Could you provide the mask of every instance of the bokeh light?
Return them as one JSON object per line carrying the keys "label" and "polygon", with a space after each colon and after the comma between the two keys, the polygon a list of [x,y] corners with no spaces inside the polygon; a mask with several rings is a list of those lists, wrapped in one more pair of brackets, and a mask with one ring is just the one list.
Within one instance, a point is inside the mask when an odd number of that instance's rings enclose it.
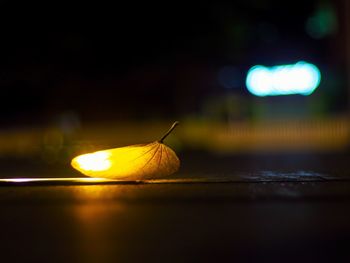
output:
{"label": "bokeh light", "polygon": [[321,78],[321,74],[319,70],[315,65],[301,61],[291,65],[286,65],[276,66],[269,68],[261,65],[253,66],[248,72],[246,80],[246,84],[249,92],[257,96],[265,96],[288,95],[294,94],[309,95],[319,86]]}

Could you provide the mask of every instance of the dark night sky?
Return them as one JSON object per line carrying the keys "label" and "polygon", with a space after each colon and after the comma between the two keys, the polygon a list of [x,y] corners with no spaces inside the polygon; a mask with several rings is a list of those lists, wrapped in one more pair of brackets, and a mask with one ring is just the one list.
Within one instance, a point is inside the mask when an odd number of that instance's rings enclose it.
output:
{"label": "dark night sky", "polygon": [[92,3],[52,1],[20,4],[10,1],[0,1],[0,86],[1,90],[0,119],[3,126],[21,123],[41,123],[64,111],[74,111],[84,120],[152,118],[167,118],[183,115],[199,109],[203,98],[220,92],[215,73],[222,65],[233,64],[243,71],[255,63],[275,63],[309,59],[327,63],[328,41],[315,41],[304,32],[305,21],[315,8],[316,1],[300,1],[250,0],[237,2],[187,3],[170,2],[158,3],[142,3],[134,2],[109,4],[98,1]]}

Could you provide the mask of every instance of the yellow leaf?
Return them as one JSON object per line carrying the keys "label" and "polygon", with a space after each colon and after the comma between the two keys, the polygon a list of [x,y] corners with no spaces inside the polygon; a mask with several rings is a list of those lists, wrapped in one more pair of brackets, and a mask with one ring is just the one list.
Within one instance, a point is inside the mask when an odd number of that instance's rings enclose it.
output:
{"label": "yellow leaf", "polygon": [[148,179],[157,178],[173,174],[179,169],[180,163],[179,159],[174,151],[163,143],[163,141],[179,123],[175,122],[165,135],[158,141],[146,144],[141,144],[99,151],[91,153],[80,155],[74,158],[71,163],[74,168],[87,176],[114,179]]}

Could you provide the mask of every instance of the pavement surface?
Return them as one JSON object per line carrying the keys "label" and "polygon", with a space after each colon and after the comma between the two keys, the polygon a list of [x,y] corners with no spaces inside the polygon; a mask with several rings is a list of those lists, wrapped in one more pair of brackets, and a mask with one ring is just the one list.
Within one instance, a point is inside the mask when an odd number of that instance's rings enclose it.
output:
{"label": "pavement surface", "polygon": [[[1,262],[227,262],[350,262],[349,246],[350,242],[350,181],[347,171],[348,155],[307,156],[303,155],[289,156],[213,156],[192,154],[182,157],[184,168],[173,178],[166,180],[127,182],[75,182],[71,181],[29,182],[0,182],[1,229],[0,240]],[[51,175],[47,172],[37,177]],[[64,174],[71,177],[77,174]]]}

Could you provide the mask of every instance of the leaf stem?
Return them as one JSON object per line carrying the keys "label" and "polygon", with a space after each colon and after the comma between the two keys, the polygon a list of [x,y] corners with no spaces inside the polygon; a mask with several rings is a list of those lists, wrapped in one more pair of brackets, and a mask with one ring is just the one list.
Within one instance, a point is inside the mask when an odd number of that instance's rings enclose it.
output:
{"label": "leaf stem", "polygon": [[161,143],[163,143],[163,141],[174,129],[179,123],[178,121],[175,121],[171,127],[170,128],[158,142]]}

